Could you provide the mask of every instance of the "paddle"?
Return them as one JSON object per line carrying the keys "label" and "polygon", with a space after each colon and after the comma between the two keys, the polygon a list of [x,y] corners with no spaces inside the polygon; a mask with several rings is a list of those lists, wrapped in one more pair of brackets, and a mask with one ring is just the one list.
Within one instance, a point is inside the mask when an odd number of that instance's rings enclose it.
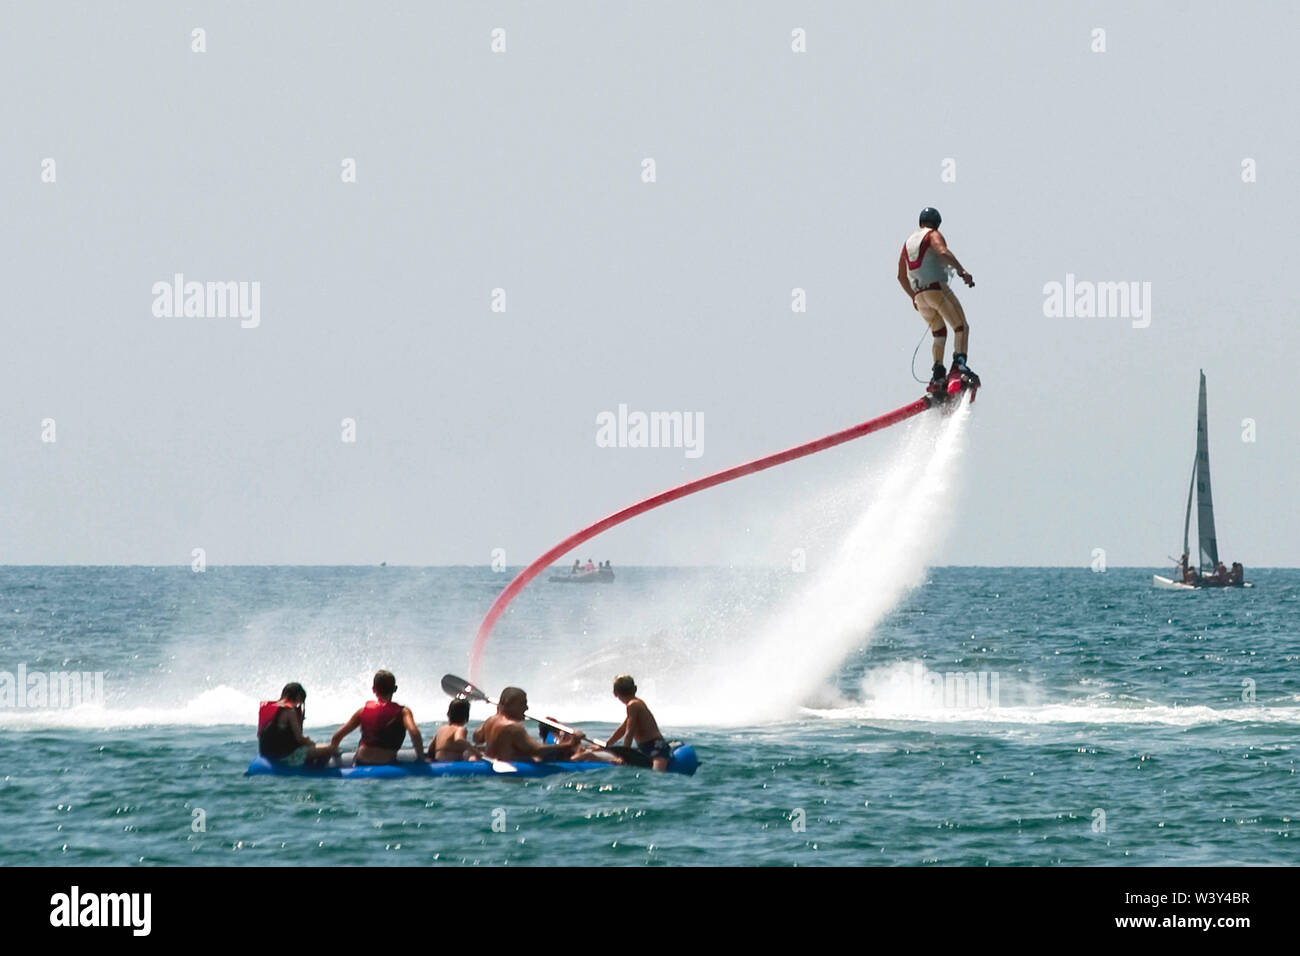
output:
{"label": "paddle", "polygon": [[[462,679],[453,675],[447,674],[442,678],[441,685],[444,692],[453,697],[460,696],[494,705],[498,703],[477,687]],[[619,746],[615,747],[593,744],[596,748],[616,755],[632,766],[647,768],[652,767],[652,759],[633,747]],[[565,734],[576,737],[581,733],[573,728],[548,718],[542,718],[526,712],[525,719],[530,719]]]}

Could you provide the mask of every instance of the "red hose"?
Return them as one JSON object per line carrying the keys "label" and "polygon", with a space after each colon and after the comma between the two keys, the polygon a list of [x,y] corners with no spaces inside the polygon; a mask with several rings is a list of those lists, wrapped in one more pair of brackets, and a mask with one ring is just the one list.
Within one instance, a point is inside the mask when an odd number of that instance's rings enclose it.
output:
{"label": "red hose", "polygon": [[565,553],[607,529],[654,508],[696,492],[793,460],[824,450],[898,423],[928,409],[931,401],[924,397],[894,411],[827,436],[711,475],[696,479],[643,500],[612,514],[566,538],[532,562],[514,578],[494,601],[480,625],[470,652],[469,665],[470,683],[480,684],[479,667],[482,655],[495,623],[515,596],[535,577]]}

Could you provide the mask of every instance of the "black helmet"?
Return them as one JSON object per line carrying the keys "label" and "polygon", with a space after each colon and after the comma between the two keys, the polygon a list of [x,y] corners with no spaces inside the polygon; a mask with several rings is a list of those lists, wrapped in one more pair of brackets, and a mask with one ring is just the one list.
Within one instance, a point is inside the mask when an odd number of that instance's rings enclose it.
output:
{"label": "black helmet", "polygon": [[926,207],[921,212],[919,216],[918,225],[925,227],[938,228],[941,223],[941,216],[937,209],[930,207]]}

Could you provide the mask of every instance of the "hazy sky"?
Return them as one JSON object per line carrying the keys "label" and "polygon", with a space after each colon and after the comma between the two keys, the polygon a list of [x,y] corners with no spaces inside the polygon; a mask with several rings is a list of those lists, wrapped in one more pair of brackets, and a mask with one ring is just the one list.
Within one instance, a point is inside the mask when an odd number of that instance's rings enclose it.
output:
{"label": "hazy sky", "polygon": [[[1251,566],[1300,564],[1295,385],[1300,339],[1295,270],[1299,102],[1294,70],[1297,7],[1279,3],[902,4],[894,3],[259,3],[7,4],[0,39],[5,346],[0,364],[0,563],[187,563],[195,546],[213,563],[486,563],[494,547],[520,565],[583,524],[659,489],[887,412],[920,394],[907,365],[924,327],[894,280],[897,253],[923,205],[939,207],[949,242],[978,283],[957,289],[972,325],[970,363],[984,378],[963,473],[962,509],[944,564],[1086,564],[1099,546],[1113,565],[1162,565],[1180,541],[1183,498],[1194,451],[1197,368],[1208,374],[1211,450],[1221,556]],[[782,561],[791,542],[767,531],[856,468],[882,465],[896,439],[880,434],[641,518],[582,553],[624,564]],[[596,415],[619,408],[702,414],[704,451],[597,447]],[[1123,316],[1062,318],[1044,315],[1045,283],[1149,281],[1150,325]],[[259,282],[260,319],[155,315],[155,282]],[[807,312],[791,311],[793,288],[807,290]],[[341,441],[343,418],[356,420],[356,442]],[[793,30],[806,30],[806,52],[792,51]],[[506,312],[493,312],[493,289],[505,289]]]}

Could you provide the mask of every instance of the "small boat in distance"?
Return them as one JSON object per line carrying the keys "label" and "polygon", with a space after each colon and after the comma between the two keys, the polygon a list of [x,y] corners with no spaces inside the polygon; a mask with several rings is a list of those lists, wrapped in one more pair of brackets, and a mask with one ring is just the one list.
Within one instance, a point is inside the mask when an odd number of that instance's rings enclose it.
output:
{"label": "small boat in distance", "polygon": [[[1208,447],[1206,383],[1203,369],[1200,374],[1197,431],[1197,448],[1188,495],[1185,515],[1183,551],[1175,566],[1173,577],[1153,576],[1153,585],[1158,588],[1176,590],[1192,590],[1209,588],[1248,587],[1253,586],[1244,581],[1244,567],[1236,561],[1229,570],[1219,560],[1212,502]],[[1193,492],[1196,496],[1198,525],[1198,567],[1190,567],[1189,536]]]}
{"label": "small boat in distance", "polygon": [[608,582],[614,580],[614,573],[611,566],[611,562],[607,560],[599,565],[594,565],[589,559],[585,567],[576,560],[568,573],[551,575],[547,581],[554,583],[585,583]]}

